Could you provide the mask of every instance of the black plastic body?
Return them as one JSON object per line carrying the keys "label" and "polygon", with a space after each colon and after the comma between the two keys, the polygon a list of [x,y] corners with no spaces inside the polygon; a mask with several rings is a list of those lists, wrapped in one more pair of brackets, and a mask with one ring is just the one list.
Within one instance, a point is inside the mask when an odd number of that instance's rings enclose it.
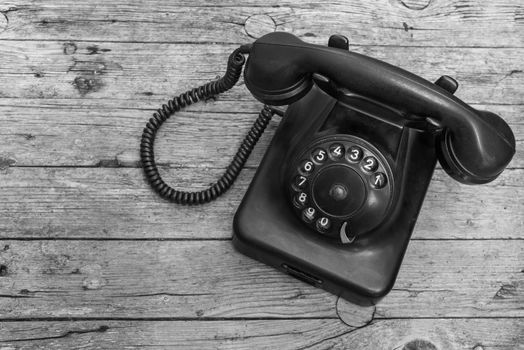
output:
{"label": "black plastic body", "polygon": [[[353,302],[364,305],[374,304],[392,289],[434,169],[437,157],[435,131],[425,129],[428,123],[418,124],[407,120],[394,110],[357,95],[347,94],[338,100],[314,86],[307,95],[289,107],[282,121],[234,218],[233,244],[240,252],[279,269]],[[391,204],[385,216],[378,218],[380,225],[351,244],[346,245],[337,243],[305,227],[292,209],[286,189],[288,164],[292,163],[293,157],[314,140],[332,134],[351,134],[362,138],[376,146],[386,158],[392,170],[395,184]],[[344,127],[344,123],[331,123],[335,110],[356,110],[366,117],[349,123],[350,127]],[[393,144],[387,144],[382,141],[391,140],[391,130],[398,136]]]}

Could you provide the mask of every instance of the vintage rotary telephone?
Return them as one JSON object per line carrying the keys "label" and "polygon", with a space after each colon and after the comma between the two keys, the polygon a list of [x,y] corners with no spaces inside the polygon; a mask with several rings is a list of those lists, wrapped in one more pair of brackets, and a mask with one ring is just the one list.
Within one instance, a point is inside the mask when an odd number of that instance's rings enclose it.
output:
{"label": "vintage rotary telephone", "polygon": [[[375,59],[348,51],[348,41],[344,36],[332,35],[328,47],[306,43],[289,33],[277,32],[263,36],[252,44],[241,46],[230,55],[225,76],[172,99],[153,115],[143,132],[141,146],[142,164],[149,183],[164,198],[180,204],[199,204],[214,200],[231,186],[274,113],[283,114],[269,105],[290,105],[286,112],[234,218],[233,245],[243,253],[287,272],[305,281],[360,304],[374,303],[392,288],[433,172],[437,159],[451,177],[465,184],[482,184],[494,180],[509,163],[515,151],[515,141],[512,131],[503,119],[493,113],[474,109],[453,95],[458,85],[451,77],[443,76],[434,84],[406,71]],[[223,176],[208,189],[198,192],[186,192],[173,189],[161,179],[154,161],[153,144],[157,130],[170,115],[188,105],[228,90],[238,82],[247,53],[249,55],[244,72],[245,85],[257,99],[266,104]]]}

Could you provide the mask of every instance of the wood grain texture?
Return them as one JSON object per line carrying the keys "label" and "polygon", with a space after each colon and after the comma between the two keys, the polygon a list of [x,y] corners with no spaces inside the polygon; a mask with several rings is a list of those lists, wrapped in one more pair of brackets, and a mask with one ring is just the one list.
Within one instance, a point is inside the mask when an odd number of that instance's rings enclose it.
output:
{"label": "wood grain texture", "polygon": [[33,0],[19,0],[5,3],[1,7],[9,21],[0,34],[0,39],[61,40],[89,39],[95,41],[174,42],[205,42],[238,43],[247,41],[260,34],[244,24],[253,16],[262,15],[270,17],[273,25],[266,21],[262,22],[268,30],[292,31],[301,37],[327,43],[327,37],[334,33],[346,33],[353,43],[370,45],[467,46],[510,47],[523,46],[524,40],[519,31],[524,21],[524,9],[520,1],[502,0],[487,2],[474,2],[465,0],[429,1],[427,7],[410,1],[386,0],[363,2],[358,0],[336,1],[282,1],[272,0],[261,3],[254,0],[236,1],[223,1],[217,4],[201,1],[178,1],[174,3],[167,0],[148,1],[147,5],[140,1],[110,1],[92,0],[79,3],[73,0],[45,3]]}
{"label": "wood grain texture", "polygon": [[[3,265],[0,290],[0,318],[176,318],[181,319],[202,318],[207,319],[240,318],[337,318],[336,297],[326,292],[303,283],[234,251],[230,241],[60,241],[4,241],[0,257]],[[376,307],[373,318],[496,317],[522,317],[524,297],[523,283],[524,240],[465,241],[411,241],[394,288]],[[348,309],[340,306],[338,312]]]}
{"label": "wood grain texture", "polygon": [[313,349],[406,350],[430,350],[432,344],[436,349],[457,350],[461,349],[506,350],[522,349],[524,337],[521,331],[524,327],[523,319],[495,319],[387,320],[379,320],[362,329],[351,328],[336,320],[248,320],[241,323],[233,321],[146,321],[138,322],[134,321],[20,322],[4,322],[0,330],[0,343],[3,350],[51,349],[62,350],[77,350],[112,349],[116,347],[128,349],[263,349]]}
{"label": "wood grain texture", "polygon": [[[2,186],[2,200],[0,204],[0,238],[48,238],[175,239],[227,239],[231,237],[233,216],[254,174],[255,169],[244,169],[231,190],[215,202],[196,207],[178,206],[159,198],[146,183],[140,168],[81,168],[47,167],[43,168],[7,167],[0,174]],[[520,185],[524,174],[523,169],[507,169],[495,182],[482,186],[470,186],[457,183],[440,169],[435,173],[414,231],[413,239],[523,239],[524,188]],[[204,163],[195,168],[160,168],[165,179],[180,188],[191,190],[201,189],[217,179],[223,171],[211,163]]]}
{"label": "wood grain texture", "polygon": [[[141,106],[149,106],[151,99],[157,100],[154,107],[160,102],[193,87],[214,79],[225,72],[227,57],[237,46],[228,44],[209,44],[125,43],[74,41],[70,42],[54,41],[0,41],[0,51],[3,57],[0,73],[3,83],[0,87],[0,98],[105,98],[142,101]],[[524,48],[488,48],[452,47],[448,48],[414,47],[352,46],[351,50],[400,66],[435,82],[443,73],[452,76],[461,84],[456,95],[469,103],[512,104],[524,104],[522,94],[524,90],[522,57],[524,53]],[[247,99],[253,101],[252,95],[241,84],[227,94],[229,100]]]}
{"label": "wood grain texture", "polygon": [[[0,99],[0,161],[9,162],[11,166],[66,166],[139,167],[139,147],[142,131],[153,110],[127,106],[125,102],[92,100],[88,102],[80,100],[26,100]],[[197,104],[189,110],[178,113],[161,127],[155,145],[156,162],[172,168],[205,166],[223,168],[227,165],[260,111],[261,105],[251,99],[239,103],[227,99],[227,95],[214,102]],[[473,105],[479,109],[486,109],[503,116],[512,128],[517,141],[517,152],[509,166],[511,168],[524,168],[524,123],[521,117],[524,113],[524,105]],[[245,165],[250,168],[257,167],[281,119],[276,115]],[[155,103],[160,106],[160,101]]]}

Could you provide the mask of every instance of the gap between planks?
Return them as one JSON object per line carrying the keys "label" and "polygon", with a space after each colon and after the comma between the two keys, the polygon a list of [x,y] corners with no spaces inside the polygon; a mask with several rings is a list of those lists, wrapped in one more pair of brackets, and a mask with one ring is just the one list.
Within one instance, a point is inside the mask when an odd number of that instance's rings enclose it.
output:
{"label": "gap between planks", "polygon": [[[148,41],[104,40],[74,39],[62,39],[58,38],[48,39],[4,38],[0,38],[0,42],[59,42],[66,43],[70,42],[81,43],[96,43],[135,44],[145,45],[149,44],[184,45],[222,45],[233,46],[236,44],[231,42],[209,41]],[[436,45],[432,46],[422,45],[379,44],[364,44],[350,44],[348,48],[363,47],[374,47],[397,48],[442,48],[459,49],[463,48],[468,49],[515,49],[524,48],[524,46],[516,45],[503,46],[465,45]],[[246,40],[243,43],[253,42],[257,39],[252,39],[250,40]]]}
{"label": "gap between planks", "polygon": [[[282,320],[288,321],[297,320],[337,320],[341,318],[337,316],[329,317],[240,317],[149,317],[145,317],[141,318],[137,317],[73,317],[41,317],[19,318],[0,318],[0,322],[30,322],[34,321],[43,322],[64,322],[71,321],[75,322],[88,321],[140,321],[144,322],[151,321],[155,322],[172,321],[188,321],[211,322],[236,321],[259,321]],[[380,321],[403,320],[491,320],[495,319],[508,320],[524,320],[524,317],[516,316],[458,316],[428,317],[426,316],[394,317],[374,316],[371,322]]]}

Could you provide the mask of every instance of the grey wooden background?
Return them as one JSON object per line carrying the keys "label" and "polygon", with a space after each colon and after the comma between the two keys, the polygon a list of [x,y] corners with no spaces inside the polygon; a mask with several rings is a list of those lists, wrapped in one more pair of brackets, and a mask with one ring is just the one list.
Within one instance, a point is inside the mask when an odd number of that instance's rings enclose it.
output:
{"label": "grey wooden background", "polygon": [[[297,1],[143,1],[3,0],[0,7],[0,349],[249,349],[475,349],[522,349],[524,340],[524,119],[524,2],[512,0],[473,1],[463,0]],[[443,74],[452,75],[461,85],[456,95],[475,106],[499,113],[510,123],[516,135],[518,151],[510,166],[496,181],[484,186],[462,186],[437,169],[396,284],[392,292],[375,307],[359,308],[234,252],[230,243],[232,216],[279,121],[272,122],[233,189],[216,202],[196,208],[176,206],[159,199],[144,181],[139,163],[138,148],[140,132],[153,110],[168,98],[222,74],[227,56],[234,47],[273,30],[289,31],[312,43],[325,43],[333,32],[348,35],[353,50],[399,65],[433,81]],[[261,107],[241,84],[212,103],[199,104],[180,114],[161,129],[156,150],[163,174],[182,188],[199,189],[213,181],[222,171]]]}

